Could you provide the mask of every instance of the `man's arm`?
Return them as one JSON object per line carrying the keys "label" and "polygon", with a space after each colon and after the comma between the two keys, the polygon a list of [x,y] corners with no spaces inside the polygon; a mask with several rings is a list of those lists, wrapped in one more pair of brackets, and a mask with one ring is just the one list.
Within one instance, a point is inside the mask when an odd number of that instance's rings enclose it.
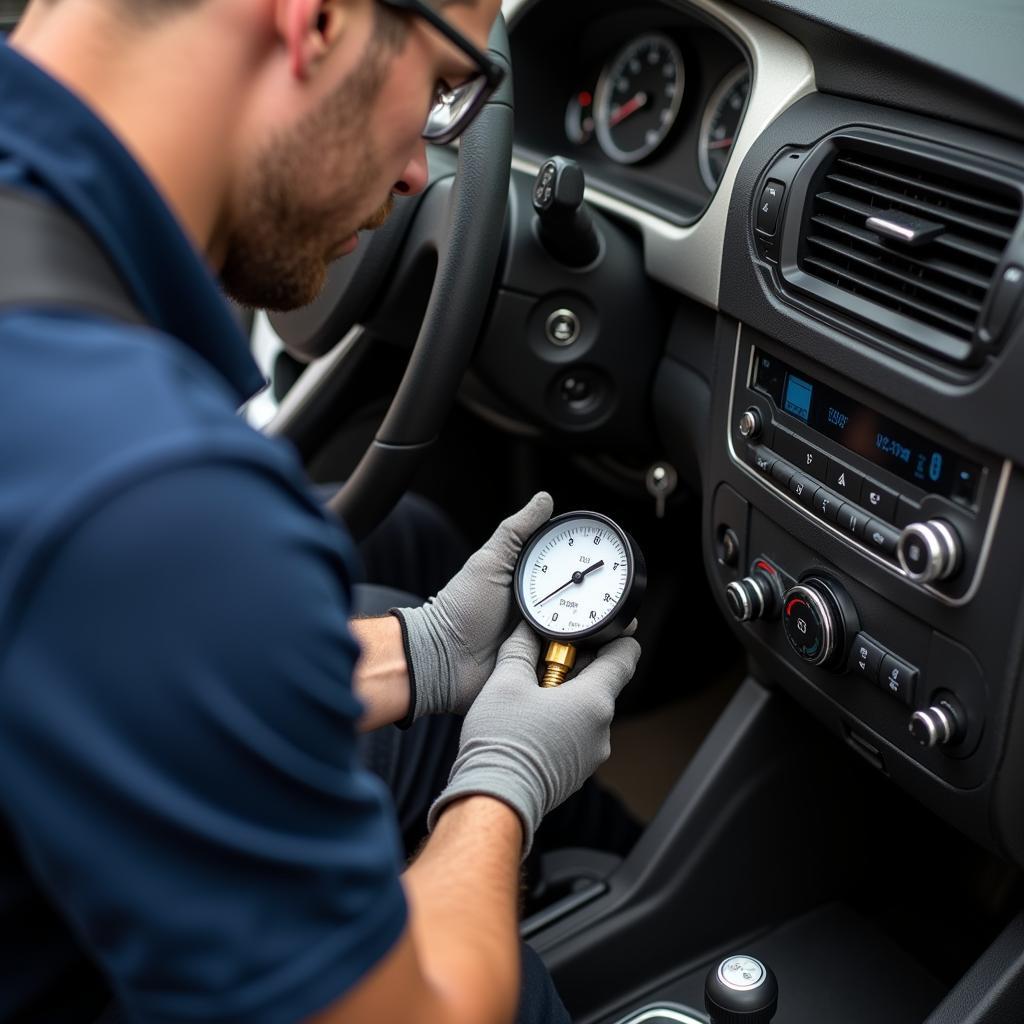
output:
{"label": "man's arm", "polygon": [[493,674],[464,719],[458,754],[448,786],[427,815],[434,830],[422,854],[404,876],[412,919],[399,944],[340,1001],[307,1024],[367,1024],[379,1020],[404,1020],[414,1024],[472,1024],[511,1021],[516,1009],[518,945],[515,923],[518,862],[543,816],[574,792],[607,756],[614,701],[636,667],[640,649],[634,640],[622,637],[605,646],[579,674],[555,690],[538,687],[536,669],[541,643],[524,623],[502,645]]}
{"label": "man's arm", "polygon": [[411,912],[409,926],[396,946],[343,1000],[311,1020],[308,1024],[365,1024],[372,1021],[401,1020],[413,1024],[488,1024],[513,1020],[519,993],[517,898],[523,833],[519,818],[506,804],[487,796],[470,796],[451,805],[443,814],[423,852],[403,876]]}

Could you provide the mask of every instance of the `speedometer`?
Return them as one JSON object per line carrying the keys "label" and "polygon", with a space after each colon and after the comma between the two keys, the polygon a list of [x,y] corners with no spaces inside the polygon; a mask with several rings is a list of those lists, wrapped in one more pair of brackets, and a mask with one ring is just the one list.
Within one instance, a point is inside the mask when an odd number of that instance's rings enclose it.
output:
{"label": "speedometer", "polygon": [[604,153],[614,161],[624,164],[636,163],[653,153],[666,139],[674,124],[682,102],[685,79],[685,70],[681,52],[672,39],[662,33],[651,33],[636,38],[626,46],[605,66],[597,85],[594,109],[596,137]]}
{"label": "speedometer", "polygon": [[746,65],[741,65],[729,73],[716,88],[708,101],[702,120],[698,145],[698,156],[701,176],[709,192],[715,190],[725,170],[743,115],[750,84],[750,76]]}

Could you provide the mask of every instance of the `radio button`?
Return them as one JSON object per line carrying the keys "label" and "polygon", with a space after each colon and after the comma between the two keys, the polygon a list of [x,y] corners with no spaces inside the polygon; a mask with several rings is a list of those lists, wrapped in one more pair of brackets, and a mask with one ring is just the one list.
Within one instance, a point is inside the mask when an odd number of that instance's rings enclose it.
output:
{"label": "radio button", "polygon": [[813,508],[813,502],[815,494],[818,489],[818,483],[797,470],[790,479],[788,484],[788,488],[800,502],[808,508]]}
{"label": "radio button", "polygon": [[810,445],[791,433],[777,429],[775,439],[775,446],[781,456],[794,465],[798,471],[809,474],[817,479],[821,484],[826,481],[829,458],[822,452]]}
{"label": "radio button", "polygon": [[844,502],[839,510],[837,521],[842,530],[858,538],[862,537],[864,529],[870,518],[859,508]]}
{"label": "radio button", "polygon": [[781,460],[776,461],[772,468],[771,475],[773,479],[783,487],[787,487],[790,480],[796,471],[787,463]]}
{"label": "radio button", "polygon": [[762,446],[754,447],[752,446],[748,448],[748,459],[755,469],[765,475],[770,475],[773,467],[776,461],[776,456],[768,449]]}
{"label": "radio button", "polygon": [[899,495],[874,481],[865,477],[861,489],[859,504],[874,517],[891,522],[895,520],[896,505]]}
{"label": "radio button", "polygon": [[815,493],[813,506],[816,513],[831,522],[836,522],[842,501],[834,494],[820,486]]}
{"label": "radio button", "polygon": [[868,546],[889,557],[895,556],[900,534],[888,525],[876,519],[870,519],[862,536]]}
{"label": "radio button", "polygon": [[863,480],[863,476],[844,465],[835,461],[831,461],[828,468],[827,479],[828,486],[847,500],[855,502],[859,498]]}

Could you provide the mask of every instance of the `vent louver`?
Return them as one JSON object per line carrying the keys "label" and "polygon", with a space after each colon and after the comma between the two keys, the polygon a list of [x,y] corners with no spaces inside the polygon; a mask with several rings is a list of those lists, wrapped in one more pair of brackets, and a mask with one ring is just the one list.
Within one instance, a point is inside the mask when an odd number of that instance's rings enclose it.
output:
{"label": "vent louver", "polygon": [[904,150],[844,146],[838,142],[816,177],[802,224],[797,263],[803,274],[832,287],[808,289],[918,345],[959,361],[966,361],[977,351],[972,342],[991,284],[1021,215],[1020,193],[1011,186],[979,175],[950,171]]}

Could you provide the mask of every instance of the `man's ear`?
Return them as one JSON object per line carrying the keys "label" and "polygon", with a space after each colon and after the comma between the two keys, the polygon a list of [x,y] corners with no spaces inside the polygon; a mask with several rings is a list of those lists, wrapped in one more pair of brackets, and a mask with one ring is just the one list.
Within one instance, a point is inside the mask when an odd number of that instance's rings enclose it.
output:
{"label": "man's ear", "polygon": [[287,47],[292,75],[301,80],[308,79],[342,30],[353,5],[351,0],[276,0],[276,25],[278,33]]}

